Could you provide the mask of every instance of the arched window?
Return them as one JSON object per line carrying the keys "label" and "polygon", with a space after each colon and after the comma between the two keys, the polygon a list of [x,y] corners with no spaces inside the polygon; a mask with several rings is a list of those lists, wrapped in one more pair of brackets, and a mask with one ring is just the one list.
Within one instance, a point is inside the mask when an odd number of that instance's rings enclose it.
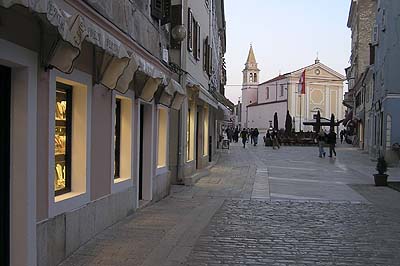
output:
{"label": "arched window", "polygon": [[257,82],[257,73],[254,73],[254,82]]}
{"label": "arched window", "polygon": [[249,82],[253,82],[253,74],[251,72],[250,75]]}

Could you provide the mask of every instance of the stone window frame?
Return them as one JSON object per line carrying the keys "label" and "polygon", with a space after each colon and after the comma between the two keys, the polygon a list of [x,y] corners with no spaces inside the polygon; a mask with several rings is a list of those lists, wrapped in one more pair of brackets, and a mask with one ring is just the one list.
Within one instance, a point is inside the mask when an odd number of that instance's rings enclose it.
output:
{"label": "stone window frame", "polygon": [[[48,196],[49,218],[52,218],[62,213],[76,209],[90,202],[90,172],[91,156],[90,152],[91,138],[91,106],[92,84],[92,76],[76,69],[69,75],[55,69],[50,70],[49,87],[49,144],[48,159],[49,163],[48,168]],[[71,192],[66,193],[58,196],[54,196],[54,165],[55,161],[54,152],[55,121],[54,117],[55,111],[56,82],[60,82],[72,86],[73,90],[72,123],[71,175]],[[79,112],[80,119],[74,119]]]}
{"label": "stone window frame", "polygon": [[134,153],[135,151],[134,142],[136,134],[134,129],[135,105],[135,95],[132,90],[128,90],[125,94],[120,93],[116,91],[113,91],[112,96],[112,117],[115,117],[116,105],[116,101],[117,99],[121,100],[121,140],[120,157],[121,155],[120,164],[120,177],[114,180],[114,170],[115,150],[114,146],[115,126],[115,122],[112,118],[111,130],[110,134],[111,138],[111,171],[110,176],[111,188],[111,192],[114,193],[120,192],[130,187],[132,187],[135,175],[134,168]]}

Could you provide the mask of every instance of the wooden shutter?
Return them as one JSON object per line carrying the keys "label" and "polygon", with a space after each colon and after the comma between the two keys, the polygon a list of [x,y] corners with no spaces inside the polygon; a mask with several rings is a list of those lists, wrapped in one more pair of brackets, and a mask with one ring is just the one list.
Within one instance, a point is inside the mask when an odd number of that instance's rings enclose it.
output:
{"label": "wooden shutter", "polygon": [[187,42],[188,42],[187,45],[189,51],[192,52],[193,50],[193,16],[192,11],[189,7],[188,12],[188,18],[187,33],[188,31]]}
{"label": "wooden shutter", "polygon": [[204,40],[203,47],[203,71],[207,72],[208,70],[208,38],[207,36]]}
{"label": "wooden shutter", "polygon": [[163,0],[152,0],[151,5],[151,14],[154,18],[158,19],[162,19],[163,17]]}
{"label": "wooden shutter", "polygon": [[208,63],[208,75],[210,76],[212,75],[213,63],[212,57],[213,58],[212,52],[213,54],[213,50],[211,46],[212,45],[209,45],[209,49],[208,56],[209,56]]}
{"label": "wooden shutter", "polygon": [[201,24],[197,23],[197,48],[196,59],[199,60],[200,60],[201,54],[201,30],[200,25]]}
{"label": "wooden shutter", "polygon": [[163,13],[161,23],[162,24],[166,24],[171,22],[171,11],[172,9],[171,4],[171,0],[163,0],[163,6],[162,4],[163,11],[162,9]]}
{"label": "wooden shutter", "polygon": [[193,51],[193,55],[196,59],[197,55],[197,23],[193,18],[193,23],[192,21],[193,27],[193,36],[192,45],[193,49],[192,53]]}

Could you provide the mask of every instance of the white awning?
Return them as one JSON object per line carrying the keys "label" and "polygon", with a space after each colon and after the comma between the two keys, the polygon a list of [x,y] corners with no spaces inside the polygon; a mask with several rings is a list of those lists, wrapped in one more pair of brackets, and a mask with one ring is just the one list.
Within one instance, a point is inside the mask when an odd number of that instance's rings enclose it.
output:
{"label": "white awning", "polygon": [[185,94],[180,84],[176,81],[172,79],[171,78],[168,84],[168,85],[159,92],[156,99],[158,103],[159,103],[177,110],[181,108],[180,107],[185,97]]}
{"label": "white awning", "polygon": [[133,89],[136,93],[137,97],[149,102],[154,98],[155,93],[159,87],[162,83],[165,87],[168,83],[165,75],[153,65],[142,58],[138,56],[138,67],[133,79]]}
{"label": "white awning", "polygon": [[175,84],[176,83],[172,78],[166,87],[162,88],[157,94],[156,92],[156,102],[165,106],[170,107],[172,102],[172,100],[176,91]]}
{"label": "white awning", "polygon": [[212,95],[207,91],[205,89],[201,88],[199,91],[199,99],[200,99],[216,109],[218,109],[218,101],[216,101]]}
{"label": "white awning", "polygon": [[50,24],[56,28],[62,40],[56,44],[55,49],[49,52],[50,56],[47,63],[57,68],[61,71],[68,73],[72,72],[74,60],[79,56],[82,44],[84,40],[88,41],[104,50],[109,54],[117,58],[130,58],[126,49],[117,39],[97,25],[89,20],[85,18],[78,13],[72,15],[58,7],[54,0],[0,0],[0,6],[8,8],[14,5],[18,5],[23,6],[36,13],[44,15],[43,18]]}
{"label": "white awning", "polygon": [[78,10],[72,15],[58,7],[55,0],[0,0],[0,6],[7,8],[17,5],[23,6],[36,13],[41,14],[41,17],[51,25],[56,28],[61,40],[48,52],[51,56],[46,55],[46,63],[53,66],[66,73],[72,73],[75,59],[79,56],[83,41],[87,41],[100,48],[101,52],[97,54],[98,60],[99,82],[110,89],[115,89],[123,93],[127,91],[131,85],[139,97],[147,101],[151,101],[155,93],[160,85],[168,86],[168,81],[166,75],[155,66],[129,49],[116,38],[91,20],[81,15]]}
{"label": "white awning", "polygon": [[171,104],[171,108],[176,109],[174,110],[178,110],[180,109],[183,102],[186,97],[186,95],[185,91],[179,83],[175,82],[173,83],[176,83],[175,86],[174,85],[176,91],[173,99]]}

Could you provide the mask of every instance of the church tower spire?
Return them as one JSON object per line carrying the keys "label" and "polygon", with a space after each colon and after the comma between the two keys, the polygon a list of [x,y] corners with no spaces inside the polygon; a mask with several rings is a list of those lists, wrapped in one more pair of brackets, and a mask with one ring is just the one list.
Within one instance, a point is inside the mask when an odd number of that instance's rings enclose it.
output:
{"label": "church tower spire", "polygon": [[243,71],[243,85],[258,85],[259,81],[259,74],[260,70],[258,69],[258,65],[256,60],[255,58],[254,51],[252,45],[250,45],[250,47],[246,63],[245,62],[245,67]]}
{"label": "church tower spire", "polygon": [[251,43],[250,47],[246,63],[245,65],[247,69],[257,69],[257,64],[254,53],[253,48]]}
{"label": "church tower spire", "polygon": [[247,109],[247,106],[253,104],[257,104],[258,100],[258,89],[259,79],[260,79],[259,75],[260,69],[259,71],[258,66],[252,45],[251,44],[243,72],[242,98],[241,122],[241,126],[247,128],[249,125]]}

